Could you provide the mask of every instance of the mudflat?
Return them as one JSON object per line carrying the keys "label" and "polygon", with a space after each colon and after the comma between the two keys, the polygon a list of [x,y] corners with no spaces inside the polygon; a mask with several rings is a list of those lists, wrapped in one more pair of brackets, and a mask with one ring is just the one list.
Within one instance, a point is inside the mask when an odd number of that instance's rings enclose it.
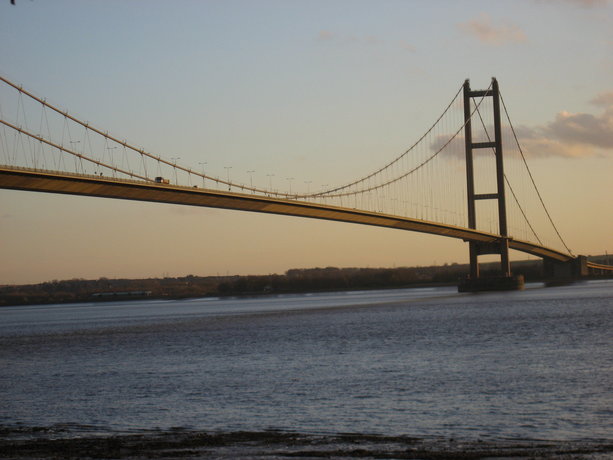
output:
{"label": "mudflat", "polygon": [[162,432],[150,431],[141,433],[78,437],[65,437],[29,429],[25,432],[17,428],[4,428],[0,442],[0,459],[31,459],[54,458],[76,459],[85,458],[108,459],[135,459],[150,458],[173,459],[218,459],[255,458],[272,459],[295,458],[368,458],[423,459],[541,458],[604,459],[613,457],[613,442],[601,441],[489,440],[460,440],[438,437],[387,436],[362,434],[307,434],[275,431],[215,433],[180,429]]}

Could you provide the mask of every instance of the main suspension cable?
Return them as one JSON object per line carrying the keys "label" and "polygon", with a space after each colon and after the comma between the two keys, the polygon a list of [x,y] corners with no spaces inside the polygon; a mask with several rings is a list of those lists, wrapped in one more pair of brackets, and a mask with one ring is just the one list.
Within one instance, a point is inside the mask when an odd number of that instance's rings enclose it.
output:
{"label": "main suspension cable", "polygon": [[[395,164],[407,155],[437,126],[439,122],[452,106],[459,96],[463,89],[462,85],[451,101],[442,113],[425,133],[412,145],[396,158],[384,166],[370,174],[352,182],[339,187],[334,188],[316,193],[307,195],[300,195],[300,197],[317,197],[325,195],[328,196],[341,196],[339,195],[329,195],[330,193],[334,193],[348,188],[370,179]],[[372,189],[363,189],[367,191]]]}
{"label": "main suspension cable", "polygon": [[54,143],[38,135],[29,132],[21,128],[11,124],[1,119],[0,123],[18,132],[47,145],[74,156],[74,157],[79,159],[80,161],[84,160],[113,171],[146,181],[153,182],[153,180],[144,176],[125,170],[116,167],[90,158],[56,143]]}
{"label": "main suspension cable", "polygon": [[508,121],[517,146],[524,164],[527,170],[532,183],[536,191],[537,195],[544,210],[552,226],[558,237],[570,255],[574,255],[570,249],[566,244],[560,233],[557,228],[546,206],[538,188],[532,174],[525,157],[514,128],[508,113],[506,105],[502,96],[502,94],[500,94],[501,101]]}
{"label": "main suspension cable", "polygon": [[[143,149],[131,145],[126,142],[116,138],[80,120],[75,117],[31,93],[0,75],[0,80],[17,90],[20,94],[24,94],[37,102],[61,115],[67,119],[72,121],[104,137],[104,138],[112,141],[123,147],[171,167],[202,178],[211,180],[228,186],[275,196],[289,198],[293,196],[288,193],[281,193],[270,190],[247,186],[224,180],[220,178],[206,175],[164,159],[160,156],[157,156],[147,152]],[[153,178],[145,178],[152,182]]]}
{"label": "main suspension cable", "polygon": [[[443,151],[459,134],[465,127],[472,118],[485,98],[485,94],[481,98],[471,113],[470,116],[448,140],[435,152],[431,156],[427,158],[418,165],[400,176],[390,179],[382,183],[364,188],[342,193],[332,193],[336,190],[341,190],[347,187],[343,187],[336,189],[311,195],[293,195],[294,198],[316,197],[331,198],[356,195],[356,194],[361,193],[368,192],[379,189],[399,181],[421,169],[429,163]],[[486,93],[491,89],[491,84],[485,92]],[[379,172],[385,170],[383,167]],[[359,181],[352,184],[353,185],[359,182]]]}
{"label": "main suspension cable", "polygon": [[[86,123],[31,93],[0,75],[0,80],[17,90],[21,94],[25,95],[66,118],[86,128],[123,147],[171,167],[184,172],[225,185],[254,193],[259,193],[288,199],[330,197],[338,197],[348,195],[352,195],[356,193],[329,195],[337,191],[343,190],[362,182],[366,181],[397,162],[404,157],[429,134],[447,112],[456,100],[463,88],[461,87],[443,112],[425,134],[408,149],[395,159],[372,174],[346,185],[321,192],[309,194],[294,194],[286,192],[279,192],[269,189],[265,189],[236,183],[216,177],[207,175],[164,159],[160,156],[149,153],[142,148],[138,148],[109,134]],[[412,171],[398,178],[399,180],[426,164],[439,153],[441,149]],[[384,186],[396,181],[392,180],[380,186]],[[362,191],[373,190],[381,187],[374,187]],[[152,177],[145,180],[152,181]],[[443,148],[451,142],[452,138]]]}

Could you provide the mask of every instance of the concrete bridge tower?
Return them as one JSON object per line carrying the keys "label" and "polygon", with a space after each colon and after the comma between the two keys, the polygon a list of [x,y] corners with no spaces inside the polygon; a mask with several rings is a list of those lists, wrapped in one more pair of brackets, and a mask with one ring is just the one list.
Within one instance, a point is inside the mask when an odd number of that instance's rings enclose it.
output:
{"label": "concrete bridge tower", "polygon": [[[470,275],[459,284],[459,291],[466,291],[518,289],[523,288],[523,277],[512,275],[510,267],[505,191],[505,183],[500,115],[500,102],[498,82],[493,77],[491,88],[486,90],[471,90],[469,79],[464,82],[463,90],[465,127],[464,125],[467,184],[468,220],[468,228],[477,229],[477,211],[476,203],[481,200],[497,200],[498,219],[500,239],[496,242],[492,243],[469,242],[470,268]],[[489,193],[475,193],[474,157],[473,152],[478,149],[487,149],[492,150],[495,156],[496,172],[496,190]],[[492,97],[494,133],[493,139],[488,135],[487,141],[473,142],[473,136],[471,118],[473,110],[471,106],[471,99]],[[500,267],[497,275],[481,276],[478,257],[486,254],[498,254],[500,258]]]}

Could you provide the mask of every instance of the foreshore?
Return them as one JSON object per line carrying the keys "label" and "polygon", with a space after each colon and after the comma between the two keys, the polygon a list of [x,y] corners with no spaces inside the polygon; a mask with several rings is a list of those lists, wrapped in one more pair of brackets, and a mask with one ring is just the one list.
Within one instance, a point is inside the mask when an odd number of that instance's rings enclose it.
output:
{"label": "foreshore", "polygon": [[167,431],[150,431],[134,434],[89,435],[83,436],[50,434],[44,429],[3,428],[0,440],[0,459],[78,458],[117,459],[158,458],[165,459],[226,459],[249,458],[275,459],[290,458],[339,458],[456,459],[511,458],[535,458],[604,459],[613,457],[613,441],[587,441],[505,440],[463,440],[435,437],[390,436],[361,434],[306,434],[277,431],[249,432],[208,432],[179,429]]}

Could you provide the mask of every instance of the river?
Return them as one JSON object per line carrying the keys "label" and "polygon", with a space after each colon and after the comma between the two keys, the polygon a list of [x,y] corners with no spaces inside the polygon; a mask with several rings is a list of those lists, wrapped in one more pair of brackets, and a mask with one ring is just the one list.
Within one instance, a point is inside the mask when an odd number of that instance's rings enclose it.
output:
{"label": "river", "polygon": [[45,434],[47,438],[176,431],[218,433],[258,432],[297,433],[321,436],[343,433],[498,442],[508,439],[613,442],[613,280],[584,282],[555,288],[533,283],[523,291],[461,294],[451,287],[163,301],[145,301],[10,307],[0,309],[0,423],[6,439]]}

